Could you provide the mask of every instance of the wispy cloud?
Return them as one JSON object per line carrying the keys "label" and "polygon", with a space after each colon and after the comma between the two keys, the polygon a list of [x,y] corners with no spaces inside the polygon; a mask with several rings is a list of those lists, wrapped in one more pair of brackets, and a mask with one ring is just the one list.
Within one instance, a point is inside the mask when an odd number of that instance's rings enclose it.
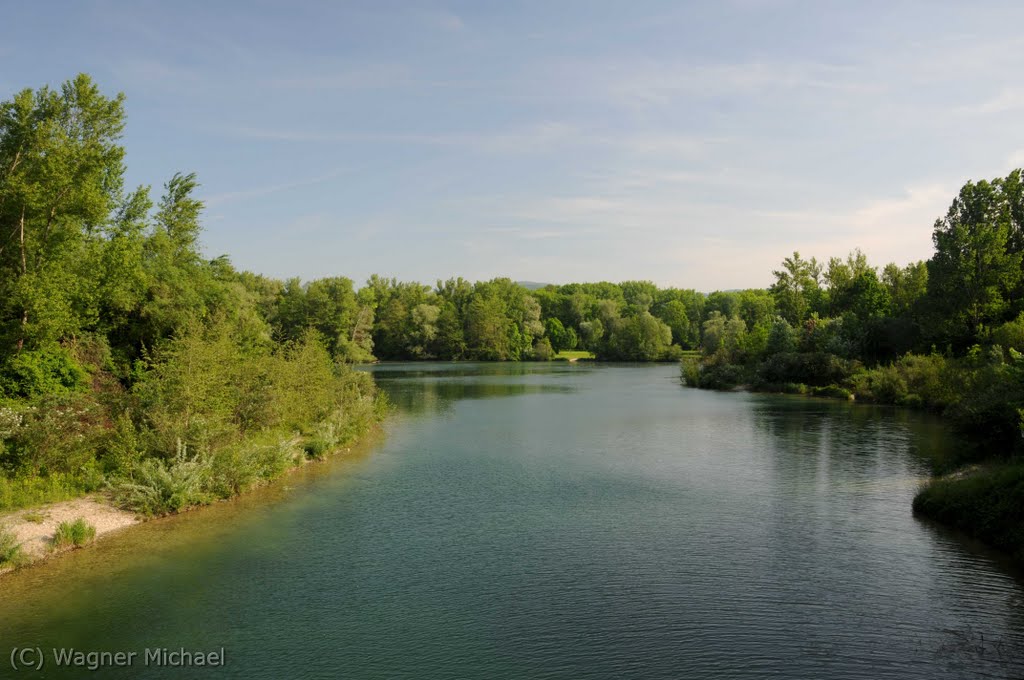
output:
{"label": "wispy cloud", "polygon": [[613,69],[608,82],[609,91],[614,98],[630,102],[666,103],[674,99],[733,96],[753,96],[768,93],[788,94],[800,90],[821,90],[835,92],[862,93],[878,90],[878,85],[859,81],[857,72],[853,67],[811,62],[753,62],[697,64],[682,62],[640,62]]}
{"label": "wispy cloud", "polygon": [[614,134],[606,132],[592,132],[565,122],[548,121],[519,127],[488,132],[480,131],[465,132],[335,131],[245,126],[229,128],[224,134],[265,141],[280,141],[302,143],[375,143],[408,144],[449,147],[460,147],[481,152],[508,154],[539,153],[553,152],[564,147],[601,147],[630,154],[681,157],[697,157],[707,155],[712,149],[734,142],[731,138],[715,135],[701,136],[667,132],[621,132]]}
{"label": "wispy cloud", "polygon": [[317,73],[309,73],[308,69],[291,74],[270,76],[264,79],[262,84],[267,87],[285,89],[330,90],[385,89],[408,85],[414,82],[412,70],[405,64],[371,64],[339,65],[329,69],[324,69]]}
{"label": "wispy cloud", "polygon": [[308,178],[252,188],[215,194],[204,199],[207,206],[215,206],[239,200],[257,198],[295,189],[312,186],[326,182],[343,174],[344,170],[336,169],[324,174]]}
{"label": "wispy cloud", "polygon": [[467,26],[463,19],[458,15],[454,13],[446,11],[440,11],[430,15],[430,22],[434,25],[447,32],[458,33],[466,30]]}
{"label": "wispy cloud", "polygon": [[1006,164],[1010,170],[1024,167],[1024,148],[1017,150],[1009,155],[1006,161]]}
{"label": "wispy cloud", "polygon": [[258,127],[239,127],[224,131],[228,134],[257,140],[318,143],[384,143],[438,146],[465,147],[485,151],[517,153],[550,149],[552,145],[577,137],[576,129],[566,124],[555,122],[546,122],[515,129],[491,132],[422,132],[364,131],[356,132],[262,128]]}
{"label": "wispy cloud", "polygon": [[999,114],[1024,110],[1024,88],[1013,87],[1003,89],[996,95],[976,105],[961,107],[958,111],[969,114]]}

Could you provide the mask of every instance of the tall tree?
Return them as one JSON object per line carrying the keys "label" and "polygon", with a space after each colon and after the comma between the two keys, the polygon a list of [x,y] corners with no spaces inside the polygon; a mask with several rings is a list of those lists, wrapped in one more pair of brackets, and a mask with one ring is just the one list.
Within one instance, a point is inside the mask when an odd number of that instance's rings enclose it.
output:
{"label": "tall tree", "polygon": [[26,89],[0,105],[0,309],[1,343],[18,350],[28,343],[52,342],[77,332],[95,311],[95,268],[90,260],[87,239],[105,224],[122,196],[124,148],[119,143],[124,124],[123,95],[107,98],[85,74],[63,84],[59,91],[44,87],[36,91]]}
{"label": "tall tree", "polygon": [[933,233],[935,254],[928,264],[928,290],[931,308],[944,320],[946,338],[960,345],[974,343],[985,334],[985,327],[1002,322],[1010,310],[1009,297],[1020,283],[1022,254],[1013,247],[1014,225],[1014,212],[1003,191],[1004,181],[998,179],[991,181],[967,182],[951,205],[945,217],[936,221]]}
{"label": "tall tree", "polygon": [[820,292],[819,280],[821,276],[821,267],[814,258],[805,261],[797,251],[792,256],[784,259],[780,270],[773,271],[776,281],[771,289],[776,301],[776,306],[782,316],[795,325],[799,325],[808,315]]}

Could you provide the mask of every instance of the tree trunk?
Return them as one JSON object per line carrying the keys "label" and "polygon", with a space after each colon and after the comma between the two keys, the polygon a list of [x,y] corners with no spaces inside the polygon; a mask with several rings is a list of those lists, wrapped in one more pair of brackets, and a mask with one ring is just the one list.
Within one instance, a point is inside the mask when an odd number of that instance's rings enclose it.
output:
{"label": "tree trunk", "polygon": [[[21,272],[23,277],[27,274],[27,261],[25,237],[25,208],[23,204],[21,212],[19,225],[20,237]],[[20,352],[24,345],[26,329],[28,321],[28,309],[23,309],[21,324],[21,331],[20,336],[17,342],[17,351]]]}

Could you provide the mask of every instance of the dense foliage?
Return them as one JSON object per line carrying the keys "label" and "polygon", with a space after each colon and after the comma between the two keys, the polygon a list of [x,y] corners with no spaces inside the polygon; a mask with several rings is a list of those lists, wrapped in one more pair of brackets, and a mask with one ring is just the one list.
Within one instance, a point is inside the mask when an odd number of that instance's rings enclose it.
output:
{"label": "dense foliage", "polygon": [[458,278],[440,281],[433,287],[374,276],[357,292],[348,278],[319,279],[303,285],[295,279],[284,284],[260,278],[275,338],[293,338],[312,326],[322,333],[337,357],[350,361],[412,359],[512,361],[547,359],[562,351],[585,350],[604,360],[655,361],[679,359],[684,348],[695,347],[699,337],[689,319],[700,320],[705,297],[695,292],[672,289],[661,290],[649,282],[552,285],[532,291],[506,278],[474,283]]}
{"label": "dense foliage", "polygon": [[[0,509],[67,497],[111,485],[125,504],[144,512],[160,513],[234,494],[313,454],[318,456],[355,438],[380,415],[372,380],[334,359],[368,357],[369,326],[346,280],[319,282],[301,290],[302,310],[289,308],[297,283],[282,284],[234,270],[227,258],[205,260],[198,249],[202,203],[194,196],[198,185],[194,175],[174,174],[154,206],[148,186],[129,190],[124,187],[123,96],[109,98],[84,74],[56,89],[25,90],[0,105]],[[323,318],[348,320],[351,314],[351,331],[341,338]],[[299,324],[291,323],[289,314],[310,315]]]}

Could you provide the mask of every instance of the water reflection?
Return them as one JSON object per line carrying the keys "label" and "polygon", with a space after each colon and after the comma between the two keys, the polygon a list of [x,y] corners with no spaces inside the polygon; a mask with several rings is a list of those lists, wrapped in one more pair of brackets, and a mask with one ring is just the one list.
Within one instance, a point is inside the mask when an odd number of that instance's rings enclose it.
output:
{"label": "water reflection", "polygon": [[385,392],[391,402],[400,412],[411,415],[448,414],[456,402],[463,400],[487,399],[549,393],[569,393],[577,389],[572,384],[558,381],[558,377],[572,377],[588,369],[569,367],[565,364],[508,363],[442,363],[406,364],[379,364],[363,368],[373,374],[379,388]]}
{"label": "water reflection", "polygon": [[[766,454],[772,487],[776,489],[765,516],[771,528],[762,548],[781,586],[795,593],[814,583],[827,598],[841,602],[874,600],[884,608],[870,613],[881,631],[895,620],[932,621],[941,629],[937,634],[893,630],[892,646],[901,638],[909,653],[927,653],[951,673],[972,673],[979,677],[1018,677],[1024,657],[1024,596],[1021,588],[1004,589],[1006,575],[1020,579],[1020,569],[1008,563],[1005,557],[932,522],[913,520],[918,531],[907,531],[913,495],[934,468],[953,458],[960,443],[936,418],[908,411],[785,397],[755,396],[751,420],[758,434],[758,447]],[[829,615],[851,627],[862,625],[865,614],[846,605]],[[861,548],[849,551],[851,541]]]}

